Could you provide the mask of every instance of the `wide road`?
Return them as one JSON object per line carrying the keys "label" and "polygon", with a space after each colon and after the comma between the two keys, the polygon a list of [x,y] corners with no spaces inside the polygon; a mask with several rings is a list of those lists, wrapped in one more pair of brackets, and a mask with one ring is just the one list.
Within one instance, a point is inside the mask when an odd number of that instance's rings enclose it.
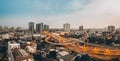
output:
{"label": "wide road", "polygon": [[116,58],[116,57],[120,58],[120,49],[117,49],[104,47],[91,45],[87,46],[89,45],[80,45],[77,43],[75,42],[78,40],[74,39],[67,39],[57,35],[52,34],[54,33],[45,32],[43,33],[47,36],[45,40],[45,41],[52,44],[53,43],[51,42],[49,42],[50,37],[51,38],[55,39],[58,43],[54,43],[53,44],[60,45],[65,45],[63,46],[69,50],[74,51],[78,53],[84,54],[88,54],[92,57],[94,57],[100,59],[107,60],[111,60],[112,58]]}

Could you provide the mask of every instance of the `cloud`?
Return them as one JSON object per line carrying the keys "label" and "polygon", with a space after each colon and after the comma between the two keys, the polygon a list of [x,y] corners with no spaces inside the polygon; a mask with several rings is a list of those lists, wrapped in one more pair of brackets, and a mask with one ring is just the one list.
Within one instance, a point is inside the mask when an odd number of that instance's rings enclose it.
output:
{"label": "cloud", "polygon": [[67,9],[72,10],[80,10],[81,9],[88,4],[89,4],[89,1],[91,0],[70,0],[68,5],[66,7]]}
{"label": "cloud", "polygon": [[83,8],[83,5],[77,0],[71,0],[66,8],[74,10],[77,10]]}
{"label": "cloud", "polygon": [[[27,27],[27,23],[27,22],[32,21],[36,22],[37,23],[42,22],[50,25],[51,28],[62,28],[64,23],[68,23],[66,22],[70,23],[72,28],[78,28],[78,26],[82,25],[86,27],[84,28],[103,28],[109,25],[116,25],[114,26],[118,27],[120,26],[119,22],[120,24],[120,16],[119,18],[120,14],[120,3],[119,5],[120,0],[92,0],[88,3],[85,3],[83,4],[82,2],[82,4],[77,1],[79,0],[69,0],[72,2],[68,4],[69,5],[65,7],[70,9],[77,10],[78,11],[76,11],[68,14],[57,15],[56,13],[56,15],[40,16],[39,15],[31,17],[23,17],[28,19],[23,19],[23,21],[21,21],[21,23],[24,22],[24,24],[26,23],[26,25],[25,25],[22,26]],[[82,10],[78,10],[76,9],[79,9],[82,8]],[[18,19],[17,17],[16,20]],[[82,1],[84,0],[80,0]],[[83,5],[85,4],[87,5]],[[60,11],[60,8],[59,9]]]}
{"label": "cloud", "polygon": [[[53,21],[56,21],[56,23],[51,24],[54,25],[56,27],[55,25],[59,25],[57,24],[62,25],[64,23],[69,22],[67,23],[71,23],[71,27],[74,28],[78,28],[78,26],[83,25],[87,28],[103,28],[109,25],[116,25],[114,26],[118,27],[120,26],[119,24],[120,20],[119,22],[120,18],[119,19],[120,14],[120,3],[119,5],[120,0],[92,0],[91,3],[83,7],[83,9],[81,10],[68,15],[56,16],[48,17],[46,18],[50,18],[47,20],[53,19]],[[57,23],[57,21],[58,21],[60,22]]]}

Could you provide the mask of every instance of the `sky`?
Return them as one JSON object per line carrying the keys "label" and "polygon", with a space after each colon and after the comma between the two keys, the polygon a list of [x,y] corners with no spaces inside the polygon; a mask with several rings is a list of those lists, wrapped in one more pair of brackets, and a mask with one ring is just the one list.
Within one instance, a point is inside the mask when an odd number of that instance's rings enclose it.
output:
{"label": "sky", "polygon": [[120,27],[120,3],[119,5],[120,0],[0,0],[0,26],[4,26],[15,27],[20,26],[26,28],[28,27],[28,22],[35,22],[35,24],[37,23],[44,22],[42,23],[47,24],[51,27],[49,28],[62,28],[64,23],[69,23],[71,24],[71,28],[77,28],[82,25],[86,28],[103,28],[109,26],[107,25],[111,25],[116,26],[116,28]]}

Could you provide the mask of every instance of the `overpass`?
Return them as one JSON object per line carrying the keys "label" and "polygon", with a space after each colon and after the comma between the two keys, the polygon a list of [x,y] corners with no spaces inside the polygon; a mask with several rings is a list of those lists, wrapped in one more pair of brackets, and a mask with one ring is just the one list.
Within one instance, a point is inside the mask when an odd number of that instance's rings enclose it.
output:
{"label": "overpass", "polygon": [[[47,36],[45,40],[46,42],[54,45],[63,45],[66,49],[77,52],[78,53],[84,54],[88,54],[92,57],[94,57],[100,59],[107,60],[111,60],[112,58],[116,58],[116,57],[120,58],[120,49],[117,49],[104,47],[91,45],[87,46],[89,45],[80,45],[76,44],[79,42],[75,39],[67,39],[60,36],[56,35],[53,34],[48,32],[44,32],[45,35]],[[58,40],[58,43],[54,43],[49,41],[50,38],[52,38],[56,40],[57,42]]]}

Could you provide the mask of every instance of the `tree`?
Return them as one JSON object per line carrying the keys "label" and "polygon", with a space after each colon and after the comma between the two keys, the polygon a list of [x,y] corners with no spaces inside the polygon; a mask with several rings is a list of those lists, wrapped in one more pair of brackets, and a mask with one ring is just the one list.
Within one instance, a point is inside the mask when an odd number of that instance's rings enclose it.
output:
{"label": "tree", "polygon": [[85,55],[77,56],[74,61],[95,61],[95,60],[91,58],[88,54]]}
{"label": "tree", "polygon": [[56,59],[57,58],[56,55],[57,57],[57,52],[55,51],[51,51],[49,54],[50,58],[52,58]]}
{"label": "tree", "polygon": [[113,59],[111,60],[113,61],[120,61],[119,58],[115,58]]}
{"label": "tree", "polygon": [[113,39],[106,39],[106,45],[111,45],[113,41]]}
{"label": "tree", "polygon": [[42,54],[40,53],[35,53],[34,55],[33,53],[34,59],[36,61],[43,61],[42,56]]}

